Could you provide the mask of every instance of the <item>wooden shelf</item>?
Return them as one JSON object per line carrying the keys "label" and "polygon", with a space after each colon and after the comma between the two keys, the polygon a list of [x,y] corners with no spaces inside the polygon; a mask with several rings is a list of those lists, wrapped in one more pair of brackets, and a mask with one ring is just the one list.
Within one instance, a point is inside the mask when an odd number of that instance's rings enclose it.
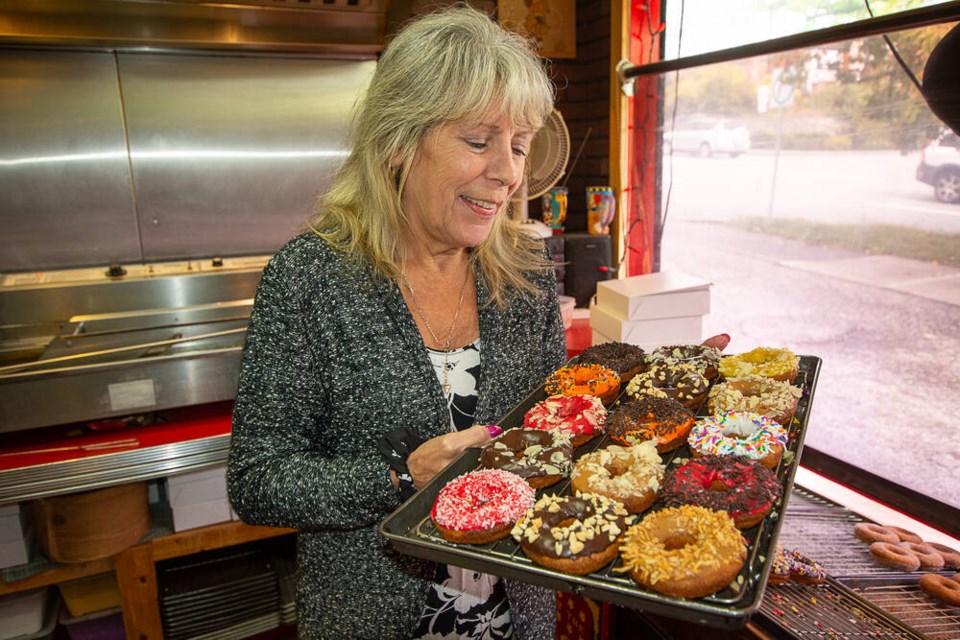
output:
{"label": "wooden shelf", "polygon": [[117,577],[127,638],[131,640],[164,640],[160,618],[155,566],[156,562],[221,548],[296,533],[291,529],[246,525],[236,520],[158,537],[129,548],[112,557],[90,562],[63,565],[11,583],[0,583],[0,596],[114,571]]}

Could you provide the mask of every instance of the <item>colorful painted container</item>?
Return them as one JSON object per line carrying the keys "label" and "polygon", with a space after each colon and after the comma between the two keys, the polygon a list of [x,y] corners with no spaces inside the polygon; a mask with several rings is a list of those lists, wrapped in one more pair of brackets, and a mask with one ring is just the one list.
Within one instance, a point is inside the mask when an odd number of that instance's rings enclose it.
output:
{"label": "colorful painted container", "polygon": [[588,234],[605,235],[610,233],[610,225],[614,218],[616,210],[616,199],[613,192],[613,188],[608,186],[592,186],[586,188]]}
{"label": "colorful painted container", "polygon": [[553,187],[543,194],[542,199],[542,215],[544,223],[553,230],[554,234],[562,233],[564,229],[564,224],[567,213],[568,199],[568,191],[567,187]]}

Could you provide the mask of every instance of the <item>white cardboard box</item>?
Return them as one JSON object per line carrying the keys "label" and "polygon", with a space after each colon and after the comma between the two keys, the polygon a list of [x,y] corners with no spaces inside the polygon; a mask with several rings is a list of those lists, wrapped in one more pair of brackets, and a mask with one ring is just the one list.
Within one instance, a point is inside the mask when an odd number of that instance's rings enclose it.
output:
{"label": "white cardboard box", "polygon": [[659,272],[615,280],[597,282],[596,306],[601,307],[622,319],[639,320],[705,315],[710,311],[710,282],[696,277],[674,272]]}
{"label": "white cardboard box", "polygon": [[32,542],[32,531],[27,517],[26,510],[20,508],[19,503],[0,507],[0,569],[26,564],[29,560],[29,554]]}
{"label": "white cardboard box", "polygon": [[703,317],[699,315],[642,320],[626,320],[612,313],[598,304],[590,308],[590,328],[611,340],[637,345],[658,345],[698,343],[702,340]]}
{"label": "white cardboard box", "polygon": [[228,521],[234,519],[227,496],[226,481],[226,468],[224,464],[207,469],[170,476],[167,479],[167,495],[171,508],[173,519],[173,527],[175,532]]}
{"label": "white cardboard box", "polygon": [[232,513],[226,497],[194,504],[172,507],[173,525],[174,531],[177,532],[232,520]]}
{"label": "white cardboard box", "polygon": [[227,498],[226,479],[226,468],[224,464],[207,469],[170,476],[167,479],[167,494],[171,507],[188,506]]}

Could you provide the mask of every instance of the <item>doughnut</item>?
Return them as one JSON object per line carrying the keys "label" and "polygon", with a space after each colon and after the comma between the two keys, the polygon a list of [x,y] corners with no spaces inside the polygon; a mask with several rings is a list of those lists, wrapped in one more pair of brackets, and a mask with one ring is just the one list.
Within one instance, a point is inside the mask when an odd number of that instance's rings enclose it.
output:
{"label": "doughnut", "polygon": [[898,537],[900,542],[906,542],[919,543],[923,542],[922,538],[918,535],[906,529],[897,526],[887,525],[888,529],[892,530]]}
{"label": "doughnut", "polygon": [[789,581],[791,573],[789,560],[786,550],[778,543],[772,558],[770,571],[768,575],[768,583],[775,585],[785,584]]}
{"label": "doughnut", "polygon": [[525,554],[536,563],[554,570],[574,575],[584,575],[597,571],[615,558],[625,529],[627,512],[621,503],[600,495],[583,493],[570,496],[545,495],[517,521],[511,533],[519,543]]}
{"label": "doughnut", "polygon": [[883,542],[875,542],[871,544],[869,549],[872,556],[880,563],[891,568],[907,572],[917,571],[920,566],[920,559],[911,549],[900,546],[899,543]]}
{"label": "doughnut", "polygon": [[917,542],[899,542],[899,546],[906,548],[914,552],[920,562],[920,570],[927,571],[938,571],[944,568],[944,560],[942,555],[933,547],[927,543]]}
{"label": "doughnut", "polygon": [[766,517],[782,494],[782,487],[775,473],[758,463],[729,456],[709,455],[692,459],[669,471],[664,481],[661,498],[666,505],[673,506],[691,504],[725,512],[732,517],[738,529],[752,528]]}
{"label": "doughnut", "polygon": [[629,514],[638,513],[650,507],[658,496],[664,474],[664,468],[653,439],[626,447],[612,445],[584,455],[576,462],[571,477],[571,487],[574,492],[599,494],[622,503]]}
{"label": "doughnut", "polygon": [[626,390],[628,396],[635,399],[643,395],[649,395],[676,399],[693,412],[699,409],[707,395],[710,383],[692,364],[675,365],[661,364],[652,366],[642,373],[632,378],[628,384]]}
{"label": "doughnut", "polygon": [[669,365],[692,364],[709,380],[714,380],[718,375],[718,366],[721,360],[722,354],[720,350],[714,347],[696,344],[687,345],[672,345],[660,347],[647,355],[647,366],[653,366],[664,364]]}
{"label": "doughnut", "polygon": [[549,486],[568,476],[571,470],[573,448],[569,436],[558,431],[546,431],[530,429],[516,428],[506,431],[482,449],[479,460],[481,467],[489,469],[501,469],[515,474],[524,479],[535,489]]}
{"label": "doughnut", "polygon": [[890,525],[885,526],[872,523],[859,523],[854,526],[854,532],[857,538],[862,541],[870,543],[875,542],[911,542],[918,543],[923,542],[922,538],[916,534],[906,529]]}
{"label": "doughnut", "polygon": [[623,566],[613,570],[628,573],[634,581],[646,588],[661,594],[687,599],[701,597],[715,593],[730,584],[741,570],[746,556],[746,542],[728,514],[688,504],[681,507],[669,507],[646,515],[642,521],[628,529],[620,549]]}
{"label": "doughnut", "polygon": [[933,573],[928,573],[920,576],[918,584],[921,590],[928,595],[944,603],[953,607],[960,607],[960,574],[955,575],[951,578]]}
{"label": "doughnut", "polygon": [[598,435],[603,431],[607,416],[607,411],[599,398],[589,395],[573,396],[553,395],[536,404],[527,411],[524,417],[524,427],[530,429],[559,431],[570,436],[573,446],[580,446]]}
{"label": "doughnut", "polygon": [[576,360],[577,364],[597,364],[602,365],[617,372],[620,377],[621,381],[630,379],[644,370],[646,366],[645,361],[645,353],[643,349],[631,344],[619,342],[607,342],[588,347],[582,351]]}
{"label": "doughnut", "polygon": [[740,378],[750,375],[757,375],[793,383],[798,373],[800,358],[787,349],[762,347],[757,347],[749,352],[723,357],[719,364],[719,372],[725,379]]}
{"label": "doughnut", "polygon": [[867,543],[882,542],[896,543],[900,541],[899,536],[891,528],[873,523],[861,522],[854,525],[854,534],[860,540]]}
{"label": "doughnut", "polygon": [[764,416],[746,412],[725,412],[697,420],[690,432],[687,441],[694,456],[711,455],[731,455],[756,461],[770,468],[775,468],[781,459],[788,438],[786,431],[780,424]]}
{"label": "doughnut", "polygon": [[777,544],[768,580],[769,584],[782,584],[791,579],[802,584],[822,584],[826,579],[826,574],[821,564],[812,560],[795,550],[788,550]]}
{"label": "doughnut", "polygon": [[733,378],[714,385],[708,393],[707,404],[708,410],[711,414],[735,411],[743,411],[761,414],[774,420],[786,428],[789,428],[802,393],[801,389],[787,382],[755,375],[750,375],[742,378]]}
{"label": "doughnut", "polygon": [[649,396],[623,403],[612,413],[606,429],[610,439],[622,445],[629,445],[652,439],[656,441],[656,448],[661,453],[672,451],[682,446],[694,422],[693,414],[676,400]]}
{"label": "doughnut", "polygon": [[506,471],[488,469],[467,473],[453,479],[441,489],[431,510],[431,519],[444,540],[457,543],[482,544],[506,537],[515,523],[534,502],[535,491],[523,478]]}
{"label": "doughnut", "polygon": [[944,560],[944,568],[955,570],[960,569],[960,552],[946,545],[933,542],[927,542],[927,544],[940,553]]}
{"label": "doughnut", "polygon": [[601,365],[592,364],[566,366],[554,371],[548,378],[545,384],[545,392],[549,395],[562,395],[566,396],[589,395],[599,397],[605,405],[611,404],[619,396],[620,379],[619,375],[611,369]]}
{"label": "doughnut", "polygon": [[791,579],[802,584],[822,584],[826,579],[826,573],[821,564],[809,558],[798,551],[794,550],[787,550],[787,561],[789,566]]}

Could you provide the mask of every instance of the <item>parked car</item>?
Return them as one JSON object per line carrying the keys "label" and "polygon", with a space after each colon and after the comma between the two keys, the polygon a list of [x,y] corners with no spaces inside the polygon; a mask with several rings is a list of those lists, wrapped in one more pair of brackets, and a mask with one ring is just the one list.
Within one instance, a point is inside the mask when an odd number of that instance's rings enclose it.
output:
{"label": "parked car", "polygon": [[715,118],[697,118],[678,124],[674,131],[664,131],[664,142],[667,151],[694,153],[702,157],[708,157],[716,153],[728,154],[733,158],[750,150],[751,142],[749,131],[744,127],[723,119]]}
{"label": "parked car", "polygon": [[946,203],[960,203],[960,136],[950,131],[946,131],[921,151],[921,162],[917,168],[916,175],[917,180],[933,186],[936,199]]}

